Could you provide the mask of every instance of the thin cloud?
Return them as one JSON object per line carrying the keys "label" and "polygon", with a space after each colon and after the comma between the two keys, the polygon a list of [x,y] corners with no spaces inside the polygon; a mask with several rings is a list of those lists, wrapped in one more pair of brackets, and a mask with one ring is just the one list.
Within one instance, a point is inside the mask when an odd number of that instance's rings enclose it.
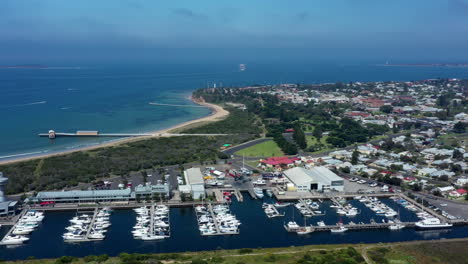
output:
{"label": "thin cloud", "polygon": [[194,19],[206,18],[206,16],[202,14],[197,13],[190,9],[186,8],[177,8],[172,10],[173,13],[179,16],[181,16]]}

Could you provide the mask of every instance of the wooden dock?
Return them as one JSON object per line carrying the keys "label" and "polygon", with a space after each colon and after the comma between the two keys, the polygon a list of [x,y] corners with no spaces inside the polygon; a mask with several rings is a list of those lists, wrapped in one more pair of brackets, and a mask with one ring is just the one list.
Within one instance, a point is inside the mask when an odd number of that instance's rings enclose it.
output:
{"label": "wooden dock", "polygon": [[212,216],[213,221],[217,234],[221,234],[221,233],[215,213],[213,212],[213,208],[211,203],[209,203],[208,206],[208,211],[210,212],[211,218]]}
{"label": "wooden dock", "polygon": [[92,230],[96,220],[97,215],[99,211],[98,207],[96,207],[93,213],[93,216],[91,221],[87,229],[87,230],[85,238],[89,241],[93,240],[89,238],[89,236]]}
{"label": "wooden dock", "polygon": [[[339,228],[341,225],[349,230],[355,230],[376,229],[383,229],[387,228],[387,229],[393,224],[391,223],[370,223],[368,224],[351,224],[337,225],[315,226],[309,225],[311,226],[302,226],[296,229],[285,229],[289,232],[297,232],[297,230],[312,227],[314,231],[320,232],[326,231],[330,231],[333,229]],[[415,222],[404,222],[401,224],[404,224],[406,229],[408,227],[413,227],[415,226]]]}

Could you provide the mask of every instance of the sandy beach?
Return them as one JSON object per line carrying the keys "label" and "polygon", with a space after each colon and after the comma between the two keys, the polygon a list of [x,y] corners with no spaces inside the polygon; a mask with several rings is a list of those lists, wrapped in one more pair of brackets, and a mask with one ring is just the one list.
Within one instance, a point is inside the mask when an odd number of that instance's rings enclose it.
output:
{"label": "sandy beach", "polygon": [[167,137],[171,136],[171,132],[177,130],[183,129],[185,127],[192,126],[198,123],[212,122],[224,119],[229,115],[229,112],[220,106],[204,102],[203,100],[200,100],[190,97],[190,99],[197,104],[208,107],[213,111],[207,116],[182,123],[168,128],[159,130],[147,132],[146,134],[151,134],[151,136],[145,136],[128,138],[124,138],[96,145],[73,149],[55,152],[51,153],[47,153],[29,156],[25,157],[21,157],[0,161],[0,165],[43,158],[54,156],[58,156],[67,154],[75,152],[91,150],[108,147],[117,146],[121,144],[143,140],[150,138],[161,137]]}

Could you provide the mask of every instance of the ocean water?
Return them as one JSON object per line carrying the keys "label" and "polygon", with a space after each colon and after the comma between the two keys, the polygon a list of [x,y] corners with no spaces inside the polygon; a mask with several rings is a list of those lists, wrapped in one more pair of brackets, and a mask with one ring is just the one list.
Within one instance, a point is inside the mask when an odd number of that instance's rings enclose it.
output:
{"label": "ocean water", "polygon": [[[171,208],[170,214],[171,228],[171,237],[160,241],[145,241],[133,239],[131,232],[136,221],[136,214],[130,210],[115,210],[110,219],[112,224],[104,241],[77,243],[64,243],[62,237],[69,220],[74,216],[76,212],[55,212],[47,213],[45,218],[41,225],[32,233],[28,242],[22,246],[10,247],[0,246],[0,258],[5,260],[24,259],[30,256],[38,258],[53,258],[65,255],[80,256],[106,254],[114,256],[122,252],[135,253],[154,253],[177,252],[225,249],[283,247],[317,244],[370,243],[453,238],[468,237],[468,227],[460,226],[445,230],[418,231],[412,228],[407,228],[397,231],[392,231],[385,229],[350,231],[343,233],[316,232],[303,236],[286,232],[283,226],[288,221],[293,220],[302,225],[304,221],[297,209],[292,206],[278,210],[285,212],[285,217],[268,219],[261,207],[263,202],[274,202],[271,198],[266,197],[262,200],[253,200],[245,192],[244,202],[240,203],[233,201],[231,211],[241,222],[239,235],[217,236],[201,236],[198,229],[194,208]],[[325,201],[319,209],[325,211],[325,216],[310,217],[307,223],[315,225],[317,221],[323,220],[326,224],[335,224],[341,220],[344,224],[352,221],[356,223],[361,222],[369,223],[371,218],[380,223],[384,217],[375,215],[372,211],[356,200],[349,201],[360,210],[360,214],[354,217],[339,216],[334,209],[329,207],[332,203]],[[388,199],[382,199],[386,204],[400,211],[400,220],[405,221],[418,221],[414,213]],[[8,229],[2,228],[0,236],[4,235]]]}
{"label": "ocean water", "polygon": [[246,72],[239,72],[238,65],[228,64],[212,64],[113,66],[82,66],[76,69],[0,69],[0,160],[42,153],[58,151],[98,144],[116,138],[60,138],[53,141],[38,137],[37,133],[45,133],[50,129],[60,132],[74,132],[78,130],[97,130],[103,133],[144,132],[166,128],[190,120],[208,115],[211,110],[204,108],[148,105],[150,102],[193,105],[187,98],[193,90],[213,84],[230,86],[261,84],[296,83],[313,83],[345,81],[415,80],[440,77],[449,78],[468,78],[468,68],[408,67],[387,67],[363,65],[309,64],[281,63],[283,64],[248,64]]}

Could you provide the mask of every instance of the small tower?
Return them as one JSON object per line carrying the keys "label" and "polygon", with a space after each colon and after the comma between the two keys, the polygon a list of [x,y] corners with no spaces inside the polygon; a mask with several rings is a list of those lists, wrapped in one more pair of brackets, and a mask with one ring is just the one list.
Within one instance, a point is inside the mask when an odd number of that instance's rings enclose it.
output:
{"label": "small tower", "polygon": [[5,191],[5,186],[8,182],[8,178],[4,177],[2,172],[0,172],[0,202],[4,202],[6,201],[5,197],[4,193],[5,195],[4,189]]}
{"label": "small tower", "polygon": [[48,135],[49,139],[55,139],[56,137],[55,131],[53,130],[49,130]]}

